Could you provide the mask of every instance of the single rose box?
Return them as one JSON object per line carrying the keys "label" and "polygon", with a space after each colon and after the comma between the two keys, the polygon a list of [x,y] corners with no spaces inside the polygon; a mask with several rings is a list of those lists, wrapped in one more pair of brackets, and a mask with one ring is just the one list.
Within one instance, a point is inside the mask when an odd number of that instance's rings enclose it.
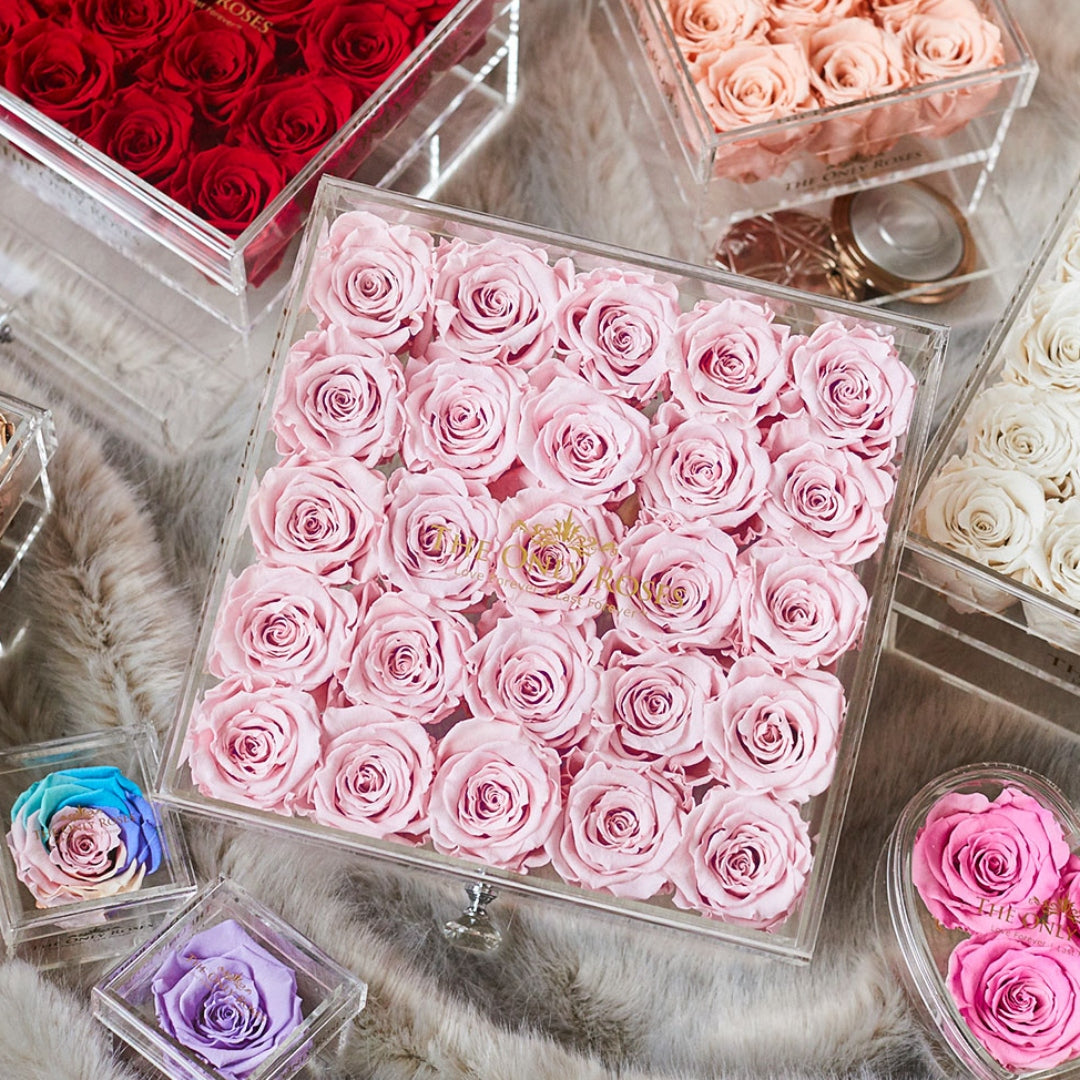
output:
{"label": "single rose box", "polygon": [[[602,42],[630,133],[665,194],[663,202],[676,227],[689,228],[696,244],[713,244],[729,222],[890,182],[953,169],[960,189],[955,198],[966,213],[974,209],[1016,110],[1027,103],[1038,69],[1021,31],[1001,0],[831,0],[738,0],[710,7],[693,0],[599,0],[594,6],[594,36]],[[704,248],[686,253],[696,259],[708,254]]]}
{"label": "single rose box", "polygon": [[[5,588],[36,537],[52,506],[53,496],[47,473],[47,465],[56,447],[56,438],[50,411],[46,408],[0,393],[0,591]],[[0,654],[12,646],[22,627],[18,612],[6,610],[0,617]]]}
{"label": "single rose box", "polygon": [[1002,764],[979,764],[953,770],[924,787],[902,811],[878,863],[875,885],[875,915],[882,947],[929,1032],[943,1068],[985,1080],[1009,1080],[1014,1077],[1074,1077],[1080,1069],[1080,861],[1080,819],[1059,789],[1029,770]]}
{"label": "single rose box", "polygon": [[7,750],[0,755],[0,808],[6,840],[0,855],[0,925],[9,954],[49,967],[116,957],[149,937],[161,920],[195,894],[195,884],[188,854],[175,814],[147,798],[158,762],[151,734],[146,729],[122,728]]}
{"label": "single rose box", "polygon": [[[1060,699],[1053,716],[1074,727],[1080,644],[1080,578],[1076,577],[1080,532],[1075,508],[1080,458],[1080,190],[1074,188],[933,440],[927,459],[897,594],[897,646],[963,678],[971,650],[1006,660],[1042,684],[1047,700]],[[1030,698],[1010,676],[995,691],[1027,707]],[[944,631],[957,647],[939,648],[940,636],[925,630]]]}
{"label": "single rose box", "polygon": [[181,1080],[284,1080],[296,1074],[351,1023],[366,1001],[366,985],[236,884],[223,878],[195,898],[148,942],[109,973],[92,990],[93,1015],[168,1076]]}
{"label": "single rose box", "polygon": [[[6,191],[0,210],[0,298],[15,344],[34,349],[33,370],[79,388],[80,401],[154,451],[179,452],[210,445],[251,402],[244,392],[260,372],[317,180],[324,171],[428,197],[505,114],[517,90],[518,0],[462,0],[454,4],[316,4],[293,0],[194,4],[189,0],[156,0],[148,6],[119,12],[138,26],[100,25],[112,14],[87,6],[8,4],[0,15],[0,172]],[[53,50],[66,51],[103,77],[66,83],[59,68],[54,94],[45,90],[57,61]],[[54,97],[73,96],[66,110]]]}
{"label": "single rose box", "polygon": [[335,181],[321,187],[213,584],[160,787],[163,799],[188,809],[334,840],[385,857],[614,910],[804,960],[813,949],[946,331],[914,319],[870,317],[859,308]]}

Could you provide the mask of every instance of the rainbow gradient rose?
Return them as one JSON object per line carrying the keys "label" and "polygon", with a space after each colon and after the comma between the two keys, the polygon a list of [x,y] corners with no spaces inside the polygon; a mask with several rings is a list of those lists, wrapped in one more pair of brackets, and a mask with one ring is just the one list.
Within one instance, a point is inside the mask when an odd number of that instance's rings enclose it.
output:
{"label": "rainbow gradient rose", "polygon": [[12,823],[6,839],[15,863],[17,876],[32,893],[39,909],[137,891],[146,875],[154,872],[162,861],[162,844],[157,816],[138,785],[113,766],[96,766],[58,770],[35,782],[17,798],[12,808]]}

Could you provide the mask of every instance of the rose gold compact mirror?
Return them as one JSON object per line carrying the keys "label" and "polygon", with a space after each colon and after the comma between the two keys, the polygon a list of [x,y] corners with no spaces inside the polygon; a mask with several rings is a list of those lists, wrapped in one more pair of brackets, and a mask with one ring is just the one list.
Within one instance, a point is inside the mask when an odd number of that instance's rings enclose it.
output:
{"label": "rose gold compact mirror", "polygon": [[888,295],[919,290],[906,298],[915,303],[936,304],[956,296],[967,284],[963,279],[975,266],[975,244],[964,216],[947,197],[921,181],[906,181],[882,188],[870,189],[838,197],[831,206],[832,237],[839,264],[845,277],[860,286],[865,295]]}

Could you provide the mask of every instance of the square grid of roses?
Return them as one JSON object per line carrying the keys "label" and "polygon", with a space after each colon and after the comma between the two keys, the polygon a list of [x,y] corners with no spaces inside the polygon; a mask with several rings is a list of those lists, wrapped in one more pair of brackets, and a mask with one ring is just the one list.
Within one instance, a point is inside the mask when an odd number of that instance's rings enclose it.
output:
{"label": "square grid of roses", "polygon": [[307,331],[286,351],[260,474],[246,504],[246,532],[214,612],[204,667],[217,679],[195,701],[181,747],[194,785],[205,797],[527,874],[548,867],[567,884],[637,901],[655,897],[738,926],[771,931],[797,909],[813,865],[810,811],[833,778],[846,704],[839,662],[858,648],[870,601],[856,568],[869,576],[884,538],[917,383],[885,330],[828,317],[803,335],[776,317],[783,304],[733,287],[692,303],[668,276],[592,257],[588,270],[537,245],[488,232],[469,241],[354,210],[323,224],[302,291]]}
{"label": "square grid of roses", "polygon": [[[925,538],[1032,590],[1023,604],[1029,627],[1038,632],[1044,629],[1072,649],[1080,643],[1076,612],[1080,603],[1080,469],[1080,200],[1073,194],[1042,260],[1037,260],[1027,286],[1020,291],[999,349],[990,346],[987,373],[977,382],[969,404],[960,411],[953,436],[947,436],[947,456],[922,488],[912,528]],[[1024,595],[1024,591],[974,587],[983,610],[1002,612]],[[1038,605],[1042,595],[1052,598],[1054,605]]]}
{"label": "square grid of roses", "polygon": [[[459,0],[252,0],[153,0],[135,5],[99,0],[7,0],[0,7],[0,83],[12,94],[232,238],[239,236],[343,127],[384,86],[457,5]],[[395,93],[422,93],[419,68]]]}
{"label": "square grid of roses", "polygon": [[[905,134],[943,138],[962,129],[1000,97],[1006,74],[1001,70],[1015,50],[1015,38],[1004,11],[968,0],[634,0],[655,7],[665,29],[661,35],[696,115],[702,117],[709,144],[715,143],[713,175],[755,181],[778,175],[802,155],[810,154],[832,165],[889,151]],[[818,119],[769,133],[769,124],[794,120],[806,113],[818,113]],[[960,88],[931,93],[935,84],[967,79]]]}
{"label": "square grid of roses", "polygon": [[910,909],[904,918],[922,929],[916,945],[927,961],[938,977],[934,993],[944,996],[962,1033],[978,1047],[975,1075],[990,1077],[1073,1074],[1080,1051],[1080,857],[1074,852],[1080,833],[1075,813],[1062,794],[1042,777],[1011,768],[989,765],[962,770],[959,778],[941,777],[908,830],[910,881],[898,892]]}

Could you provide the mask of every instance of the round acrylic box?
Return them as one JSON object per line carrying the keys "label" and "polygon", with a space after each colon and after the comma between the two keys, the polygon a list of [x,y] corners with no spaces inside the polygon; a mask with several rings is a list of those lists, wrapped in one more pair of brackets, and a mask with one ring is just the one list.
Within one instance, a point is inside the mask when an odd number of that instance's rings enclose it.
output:
{"label": "round acrylic box", "polygon": [[879,861],[875,883],[875,916],[882,946],[919,1016],[929,1029],[943,1065],[952,1073],[958,1067],[979,1080],[1007,1080],[1012,1077],[1080,1077],[1080,893],[1075,882],[1080,876],[1080,819],[1061,791],[1043,777],[1020,767],[996,763],[967,766],[950,771],[924,787],[903,809]]}

